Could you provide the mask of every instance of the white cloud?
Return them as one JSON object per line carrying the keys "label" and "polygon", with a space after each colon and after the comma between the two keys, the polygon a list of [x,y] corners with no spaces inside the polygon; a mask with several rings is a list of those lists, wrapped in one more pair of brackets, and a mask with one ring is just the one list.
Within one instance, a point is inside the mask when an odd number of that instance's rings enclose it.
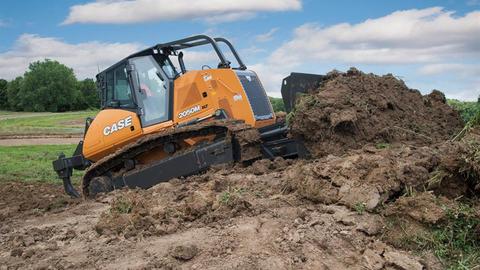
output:
{"label": "white cloud", "polygon": [[[286,76],[292,71],[309,71],[305,67],[330,65],[331,69],[347,66],[367,65],[371,67],[394,70],[400,67],[424,65],[416,75],[430,75],[446,69],[465,73],[465,69],[478,69],[478,65],[464,65],[463,62],[480,63],[480,11],[474,11],[462,16],[457,15],[440,7],[431,8],[397,11],[382,17],[365,20],[357,24],[342,23],[329,26],[321,26],[317,24],[305,24],[295,29],[291,40],[284,43],[269,56],[268,61],[262,64],[259,72],[265,83],[273,91],[279,91],[280,83],[278,79]],[[450,65],[454,62],[463,66]]]}
{"label": "white cloud", "polygon": [[448,93],[448,98],[466,101],[477,101],[480,96],[480,83],[477,82],[476,84],[472,84],[469,88],[454,88],[454,91],[451,91],[451,93]]}
{"label": "white cloud", "polygon": [[204,21],[210,24],[217,24],[223,22],[230,22],[235,21],[246,20],[254,18],[256,14],[253,12],[238,12],[234,13],[229,13],[215,16],[202,18]]}
{"label": "white cloud", "polygon": [[469,77],[471,76],[480,77],[480,64],[472,64],[450,63],[441,63],[439,64],[432,64],[424,65],[418,70],[420,74],[425,75],[436,75],[450,73],[454,73],[462,76],[463,77]]}
{"label": "white cloud", "polygon": [[258,34],[260,35],[255,36],[255,40],[258,42],[265,42],[270,41],[273,37],[273,35],[277,32],[279,28],[273,28],[267,32],[263,34]]}
{"label": "white cloud", "polygon": [[103,69],[120,60],[132,53],[140,49],[141,45],[134,43],[105,43],[96,41],[74,44],[67,43],[59,39],[50,37],[43,37],[31,34],[23,34],[17,40],[14,46],[11,50],[0,54],[0,78],[12,79],[23,74],[28,67],[29,63],[47,58],[58,61],[72,68],[78,78],[94,77],[97,72],[97,67]]}
{"label": "white cloud", "polygon": [[445,11],[441,8],[436,7],[419,10],[397,11],[386,16],[374,19],[370,19],[355,25],[344,23],[326,27],[321,27],[315,24],[305,24],[295,30],[293,39],[280,47],[274,54],[277,59],[288,59],[297,62],[298,56],[302,55],[315,60],[337,60],[350,63],[364,63],[397,64],[431,62],[437,62],[447,58],[471,55],[480,56],[480,46],[477,39],[480,34],[480,12],[476,11],[457,18],[452,12]]}
{"label": "white cloud", "polygon": [[258,63],[253,65],[249,65],[248,68],[254,71],[258,74],[259,78],[263,85],[269,96],[277,97],[281,96],[280,92],[282,80],[292,71],[294,70],[287,67],[273,66],[266,64],[262,63]]}
{"label": "white cloud", "polygon": [[[9,79],[9,80],[22,75],[27,70],[29,63],[40,60],[49,59],[56,60],[65,65],[73,69],[77,77],[81,79],[89,77],[92,78],[98,73],[98,68],[102,70],[117,62],[131,54],[146,47],[145,45],[134,43],[107,43],[94,41],[82,43],[74,44],[67,43],[59,39],[50,37],[43,37],[32,34],[23,34],[17,40],[13,48],[3,53],[0,53],[0,78]],[[201,69],[204,64],[209,66],[215,69],[219,61],[218,57],[213,50],[186,50],[184,59],[188,69]],[[174,64],[178,67],[177,61],[172,59]],[[228,58],[233,58],[229,54]]]}
{"label": "white cloud", "polygon": [[251,56],[253,57],[255,54],[264,53],[268,50],[261,48],[254,45],[240,50],[240,54],[242,55]]}
{"label": "white cloud", "polygon": [[185,19],[204,19],[211,22],[226,21],[231,21],[253,16],[257,12],[274,12],[296,10],[301,10],[301,0],[231,0],[227,1],[223,0],[178,0],[174,1],[168,0],[97,0],[97,1],[79,5],[71,6],[69,14],[63,24],[84,23],[111,23],[116,24],[145,22],[150,21],[180,20]]}
{"label": "white cloud", "polygon": [[[219,58],[213,50],[207,50],[209,51],[204,50],[200,51],[200,50],[191,49],[184,51],[184,59],[185,65],[187,70],[197,70],[202,69],[202,65],[206,65],[212,68],[216,68],[219,62]],[[178,72],[180,72],[180,68],[176,57],[170,57]]]}

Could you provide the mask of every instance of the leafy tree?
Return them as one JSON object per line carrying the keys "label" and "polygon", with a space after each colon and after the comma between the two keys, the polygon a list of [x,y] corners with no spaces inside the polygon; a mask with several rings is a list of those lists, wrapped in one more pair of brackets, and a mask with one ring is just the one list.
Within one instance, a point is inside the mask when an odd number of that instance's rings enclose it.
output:
{"label": "leafy tree", "polygon": [[7,86],[7,101],[8,105],[7,107],[11,110],[18,111],[22,111],[23,109],[23,104],[21,94],[21,90],[23,83],[23,77],[20,76],[15,79],[9,82]]}
{"label": "leafy tree", "polygon": [[25,74],[19,95],[22,101],[23,110],[28,111],[40,111],[61,112],[74,109],[75,99],[78,95],[77,83],[73,70],[58,62],[46,59],[45,61],[40,61],[34,62],[29,65],[29,69]]}
{"label": "leafy tree", "polygon": [[77,81],[72,69],[56,61],[47,60],[34,62],[30,64],[23,77],[18,77],[10,82],[0,79],[0,110],[31,111],[42,111],[61,112],[69,110],[80,110],[100,107],[100,98],[96,90],[96,85],[94,80],[88,79]]}
{"label": "leafy tree", "polygon": [[2,79],[0,79],[0,110],[3,110],[8,109],[7,89],[8,83],[6,80]]}
{"label": "leafy tree", "polygon": [[75,109],[99,108],[100,108],[100,98],[98,93],[96,89],[96,85],[94,80],[88,78],[77,82],[78,96],[77,96]]}

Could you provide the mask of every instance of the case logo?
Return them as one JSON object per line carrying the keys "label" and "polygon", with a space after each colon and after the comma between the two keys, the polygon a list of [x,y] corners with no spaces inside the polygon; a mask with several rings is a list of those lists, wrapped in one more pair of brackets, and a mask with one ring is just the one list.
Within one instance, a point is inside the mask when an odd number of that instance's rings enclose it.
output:
{"label": "case logo", "polygon": [[132,125],[132,116],[128,116],[127,118],[119,120],[119,121],[115,123],[110,126],[106,126],[103,130],[103,134],[106,136],[107,136],[124,128]]}

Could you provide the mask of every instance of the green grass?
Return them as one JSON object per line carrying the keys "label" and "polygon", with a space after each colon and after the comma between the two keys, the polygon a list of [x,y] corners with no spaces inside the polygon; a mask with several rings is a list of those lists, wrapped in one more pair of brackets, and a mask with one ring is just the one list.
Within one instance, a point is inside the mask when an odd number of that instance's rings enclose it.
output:
{"label": "green grass", "polygon": [[377,143],[375,147],[378,149],[385,149],[390,147],[390,144],[388,143]]}
{"label": "green grass", "polygon": [[[30,146],[0,146],[0,182],[7,181],[33,181],[61,183],[61,181],[52,167],[52,161],[55,160],[60,152],[64,152],[69,157],[75,149],[76,145],[32,145]],[[74,173],[73,181],[78,183],[83,173],[78,171]]]}
{"label": "green grass", "polygon": [[0,111],[0,136],[5,135],[23,135],[58,134],[82,134],[84,127],[84,121],[86,117],[94,117],[98,111],[84,111],[60,113],[30,113],[22,112],[16,113]]}
{"label": "green grass", "polygon": [[362,215],[365,213],[366,209],[366,204],[361,202],[357,202],[354,206],[354,208],[357,213],[357,214]]}
{"label": "green grass", "polygon": [[230,186],[227,191],[224,191],[221,195],[219,199],[220,203],[225,204],[223,205],[233,206],[235,203],[242,195],[246,190],[243,188],[235,188],[231,189]]}
{"label": "green grass", "polygon": [[132,212],[134,205],[134,204],[131,199],[131,198],[122,197],[118,197],[113,200],[112,205],[110,209],[110,213],[128,214]]}
{"label": "green grass", "polygon": [[442,262],[449,269],[454,270],[480,269],[480,240],[477,234],[477,229],[480,224],[480,218],[475,214],[475,210],[469,204],[461,203],[457,206],[459,207],[446,209],[448,219],[444,222],[436,225],[428,232],[419,234],[405,240],[407,244],[413,244],[419,250],[431,250]]}

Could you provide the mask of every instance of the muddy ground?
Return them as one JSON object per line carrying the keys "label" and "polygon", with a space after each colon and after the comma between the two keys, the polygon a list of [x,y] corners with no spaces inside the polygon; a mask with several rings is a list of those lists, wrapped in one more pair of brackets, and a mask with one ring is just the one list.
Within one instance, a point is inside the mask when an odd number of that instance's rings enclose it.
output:
{"label": "muddy ground", "polygon": [[[316,149],[311,160],[260,160],[247,167],[238,164],[215,167],[203,174],[160,184],[148,190],[118,190],[91,200],[73,200],[62,194],[61,186],[46,184],[6,183],[0,185],[0,269],[323,269],[445,269],[451,265],[450,259],[462,259],[460,254],[454,254],[446,260],[429,239],[442,229],[453,227],[447,232],[456,233],[457,220],[468,221],[463,239],[474,248],[480,241],[480,208],[477,196],[480,191],[480,130],[472,127],[453,139],[463,124],[456,113],[443,105],[442,94],[435,92],[428,98],[397,84],[391,77],[373,77],[354,71],[355,81],[373,80],[355,104],[363,102],[369,108],[378,101],[369,94],[388,81],[400,91],[391,97],[395,110],[404,112],[403,117],[409,117],[416,130],[401,125],[409,122],[387,113],[384,120],[376,108],[365,112],[355,108],[354,118],[347,118],[352,106],[330,106],[329,120],[316,121],[312,116],[308,120],[314,128],[310,131],[300,128],[298,118],[294,122],[294,134],[304,136],[310,146]],[[400,103],[410,92],[428,108],[410,110]],[[368,125],[377,130],[389,125],[390,121],[399,121],[394,125],[403,128],[402,133],[366,132]],[[330,83],[342,90],[352,84],[350,75],[335,75]],[[326,103],[315,102],[295,113],[296,117],[313,108]],[[470,269],[480,268],[475,258],[467,262]],[[428,113],[441,114],[427,123],[424,119]],[[339,150],[326,154],[319,145]],[[317,89],[309,94],[312,100],[321,92]],[[329,137],[330,145],[321,139]],[[410,116],[420,112],[422,117]]]}
{"label": "muddy ground", "polygon": [[[157,269],[378,269],[395,265],[408,269],[420,269],[424,266],[435,268],[439,263],[430,255],[417,257],[390,245],[380,237],[387,226],[383,216],[366,212],[359,212],[338,204],[323,204],[313,203],[293,193],[286,191],[288,184],[285,180],[289,165],[262,175],[262,165],[275,166],[266,160],[252,170],[224,169],[183,180],[176,180],[159,185],[149,190],[119,191],[95,200],[79,202],[66,199],[57,187],[40,186],[41,193],[12,184],[2,191],[16,193],[18,198],[2,198],[2,206],[9,205],[2,215],[0,243],[0,261],[2,269],[58,269],[62,268]],[[32,195],[44,194],[41,199],[32,201]]]}
{"label": "muddy ground", "polygon": [[[444,220],[447,209],[456,203],[449,192],[437,187],[426,188],[428,183],[411,183],[414,193],[404,194],[408,183],[407,175],[415,172],[421,175],[422,168],[429,167],[436,154],[423,148],[373,149],[365,148],[343,158],[333,157],[313,161],[260,160],[248,168],[227,166],[213,169],[205,174],[163,183],[148,190],[122,190],[87,201],[69,199],[62,194],[61,187],[43,184],[32,185],[13,183],[2,185],[0,202],[2,206],[0,232],[0,269],[83,269],[87,268],[116,269],[444,269],[442,265],[432,252],[411,252],[399,245],[400,227],[391,222],[395,216],[404,221],[404,226],[415,227],[417,232]],[[452,189],[462,194],[476,187],[457,184]]]}

